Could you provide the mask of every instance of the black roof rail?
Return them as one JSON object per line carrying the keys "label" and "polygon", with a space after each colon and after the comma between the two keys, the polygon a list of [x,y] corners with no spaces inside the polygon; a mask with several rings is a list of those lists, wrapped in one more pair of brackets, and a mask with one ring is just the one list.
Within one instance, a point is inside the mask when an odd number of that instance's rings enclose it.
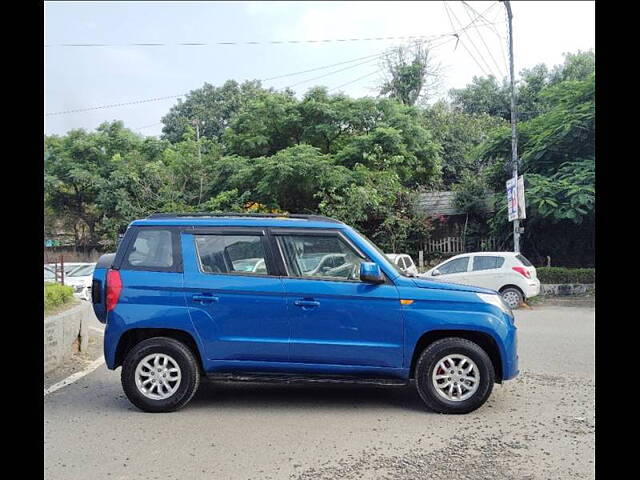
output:
{"label": "black roof rail", "polygon": [[192,213],[158,213],[152,214],[147,217],[149,219],[155,219],[182,218],[195,217],[202,218],[213,217],[211,218],[222,217],[236,217],[259,218],[287,218],[314,221],[322,221],[334,223],[343,223],[338,220],[326,216],[309,214],[293,214],[283,213],[279,214],[269,213],[235,213],[237,212],[218,213],[194,212]]}

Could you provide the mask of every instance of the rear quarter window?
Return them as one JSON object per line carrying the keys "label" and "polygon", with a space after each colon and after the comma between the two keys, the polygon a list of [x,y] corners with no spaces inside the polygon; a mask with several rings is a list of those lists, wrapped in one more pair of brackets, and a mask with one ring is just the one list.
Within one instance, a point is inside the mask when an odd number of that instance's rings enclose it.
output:
{"label": "rear quarter window", "polygon": [[473,262],[473,266],[472,270],[475,271],[494,269],[497,269],[503,266],[505,260],[503,257],[491,256],[475,256]]}
{"label": "rear quarter window", "polygon": [[182,270],[181,259],[178,250],[178,233],[169,229],[145,228],[139,228],[135,234],[135,236],[130,243],[124,256],[121,268],[127,270],[170,271],[174,272]]}
{"label": "rear quarter window", "polygon": [[523,265],[529,267],[533,266],[532,264],[527,258],[520,254],[519,253],[516,257]]}

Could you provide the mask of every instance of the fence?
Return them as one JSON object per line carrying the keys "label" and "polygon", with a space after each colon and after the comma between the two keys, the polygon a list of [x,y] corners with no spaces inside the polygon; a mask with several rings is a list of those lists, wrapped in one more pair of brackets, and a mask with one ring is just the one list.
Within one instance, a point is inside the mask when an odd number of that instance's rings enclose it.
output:
{"label": "fence", "polygon": [[463,237],[447,237],[436,240],[427,240],[424,245],[425,253],[430,254],[436,253],[443,254],[455,254],[464,253],[467,251],[495,251],[497,242],[494,238],[481,239],[468,250]]}

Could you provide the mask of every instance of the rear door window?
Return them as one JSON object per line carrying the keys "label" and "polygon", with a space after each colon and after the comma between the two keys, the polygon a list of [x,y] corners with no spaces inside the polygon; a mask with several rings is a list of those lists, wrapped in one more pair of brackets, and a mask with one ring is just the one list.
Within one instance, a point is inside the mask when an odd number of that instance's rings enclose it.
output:
{"label": "rear door window", "polygon": [[265,275],[269,274],[266,262],[263,237],[259,235],[208,235],[195,235],[196,247],[200,263],[200,268],[203,273],[226,274]]}
{"label": "rear door window", "polygon": [[495,256],[475,256],[473,262],[473,266],[472,270],[475,271],[495,269],[501,268],[504,263],[504,258]]}

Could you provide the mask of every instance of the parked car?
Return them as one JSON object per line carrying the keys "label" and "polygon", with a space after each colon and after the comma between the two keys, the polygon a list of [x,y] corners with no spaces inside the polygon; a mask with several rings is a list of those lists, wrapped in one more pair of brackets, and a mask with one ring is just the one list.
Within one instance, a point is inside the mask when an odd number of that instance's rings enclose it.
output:
{"label": "parked car", "polygon": [[501,294],[506,304],[512,309],[518,308],[525,300],[539,294],[540,286],[535,267],[522,254],[511,252],[474,252],[455,256],[427,271],[424,276],[428,278],[437,277],[438,281],[469,285],[486,288],[497,291]]}
{"label": "parked car", "polygon": [[93,273],[96,263],[83,263],[69,269],[65,274],[65,278],[64,283],[74,288],[74,296],[89,301],[91,300],[91,286]]}
{"label": "parked car", "polygon": [[[286,218],[267,214],[157,214],[131,223],[116,253],[101,256],[93,274],[93,308],[99,321],[106,324],[103,352],[108,369],[121,368],[121,380],[126,397],[143,411],[162,412],[177,410],[190,402],[202,378],[227,381],[340,382],[409,385],[413,380],[423,402],[434,411],[444,413],[468,413],[486,403],[494,384],[514,378],[518,372],[516,329],[513,314],[496,292],[484,288],[433,281],[407,276],[368,239],[344,223],[325,217],[309,215],[290,215]],[[263,259],[266,270],[249,269],[239,263],[243,260]],[[326,269],[317,268],[329,258],[343,263]]]}
{"label": "parked car", "polygon": [[415,276],[419,273],[412,259],[409,255],[405,254],[397,254],[394,253],[385,255],[398,267],[404,272]]}

